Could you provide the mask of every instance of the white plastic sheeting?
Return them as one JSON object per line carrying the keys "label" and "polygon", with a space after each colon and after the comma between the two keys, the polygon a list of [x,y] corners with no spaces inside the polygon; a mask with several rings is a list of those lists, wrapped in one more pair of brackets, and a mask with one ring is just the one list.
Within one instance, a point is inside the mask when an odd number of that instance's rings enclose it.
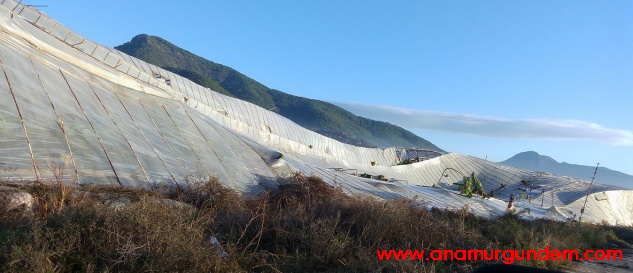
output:
{"label": "white plastic sheeting", "polygon": [[[60,179],[69,184],[96,184],[142,187],[165,183],[183,183],[217,177],[224,184],[245,193],[252,194],[276,187],[278,180],[291,176],[296,172],[319,176],[332,185],[342,187],[346,192],[371,194],[383,198],[412,198],[422,206],[459,209],[466,207],[475,214],[491,218],[505,213],[510,194],[516,195],[515,207],[527,218],[578,219],[588,192],[588,182],[503,166],[473,157],[449,154],[409,165],[398,165],[400,149],[371,149],[345,144],[302,128],[288,119],[253,104],[223,95],[198,85],[189,80],[120,52],[97,44],[77,34],[36,10],[12,0],[0,0],[0,164],[0,179],[22,181]],[[612,186],[595,185],[587,200],[583,221],[633,225],[633,192]],[[467,198],[460,195],[453,183],[474,172],[488,191],[506,184],[493,198]],[[358,177],[360,174],[385,177],[387,182]]]}

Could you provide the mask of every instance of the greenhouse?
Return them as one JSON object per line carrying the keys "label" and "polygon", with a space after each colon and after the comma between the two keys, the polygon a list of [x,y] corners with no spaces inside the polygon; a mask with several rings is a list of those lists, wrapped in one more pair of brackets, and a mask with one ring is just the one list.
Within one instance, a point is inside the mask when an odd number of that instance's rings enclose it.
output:
{"label": "greenhouse", "polygon": [[[349,193],[363,193],[386,199],[409,198],[426,207],[457,209],[466,208],[479,216],[494,217],[505,213],[512,197],[514,210],[526,218],[548,218],[560,220],[578,220],[583,209],[582,221],[629,226],[633,224],[633,191],[607,185],[593,184],[589,192],[589,182],[566,177],[509,167],[474,157],[452,153],[447,154],[396,147],[383,149],[359,147],[343,143],[308,130],[281,116],[251,103],[224,95],[198,85],[187,79],[113,49],[97,44],[65,27],[36,9],[13,0],[4,0],[0,6],[0,171],[0,180],[21,183],[50,180],[78,186],[92,184],[132,187],[151,187],[155,185],[190,183],[216,177],[224,184],[245,194],[254,194],[274,189],[297,173],[319,176],[328,183]],[[461,186],[471,174],[487,195],[465,196]]]}

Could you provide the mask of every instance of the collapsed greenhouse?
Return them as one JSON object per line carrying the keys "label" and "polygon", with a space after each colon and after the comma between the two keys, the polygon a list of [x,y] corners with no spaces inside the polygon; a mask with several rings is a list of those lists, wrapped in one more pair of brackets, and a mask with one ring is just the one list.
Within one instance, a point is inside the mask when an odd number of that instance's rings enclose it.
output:
{"label": "collapsed greenhouse", "polygon": [[[454,209],[466,208],[477,216],[494,217],[506,213],[511,196],[516,211],[526,218],[545,218],[561,220],[577,220],[584,208],[583,221],[633,226],[633,191],[609,185],[594,184],[589,192],[589,182],[505,166],[470,156],[424,151],[400,148],[366,148],[345,144],[303,128],[286,118],[251,103],[221,94],[200,86],[187,79],[116,50],[95,43],[70,30],[36,9],[13,0],[3,0],[0,7],[0,180],[19,183],[59,179],[70,185],[91,184],[136,187],[204,180],[215,176],[225,185],[245,194],[254,194],[273,189],[297,173],[319,176],[328,183],[350,193],[370,194],[383,199],[404,198],[414,199],[420,206]],[[461,183],[472,173],[490,196],[465,196],[456,183]]]}

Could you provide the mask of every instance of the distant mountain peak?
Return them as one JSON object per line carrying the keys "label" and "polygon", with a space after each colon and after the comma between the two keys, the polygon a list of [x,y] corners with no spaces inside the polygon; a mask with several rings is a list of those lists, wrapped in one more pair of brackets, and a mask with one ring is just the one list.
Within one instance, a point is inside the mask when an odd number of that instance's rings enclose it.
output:
{"label": "distant mountain peak", "polygon": [[145,34],[140,34],[138,35],[137,35],[131,39],[131,42],[135,43],[138,42],[143,42],[148,40],[150,36],[151,35]]}
{"label": "distant mountain peak", "polygon": [[539,156],[540,154],[538,152],[534,151],[524,151],[526,152],[522,152],[515,155],[516,156]]}
{"label": "distant mountain peak", "polygon": [[118,47],[123,47],[140,49],[147,45],[151,43],[151,41],[159,37],[157,37],[146,34],[141,34],[134,36],[131,40],[123,45],[122,45]]}
{"label": "distant mountain peak", "polygon": [[[578,179],[589,181],[592,179],[595,168],[595,166],[587,166],[567,163],[565,162],[560,163],[549,156],[541,155],[534,151],[527,151],[519,153],[504,161],[500,162],[501,164],[514,167],[536,171],[552,173],[553,174],[572,177]],[[596,176],[596,182],[615,185],[628,188],[633,188],[633,176],[606,168],[600,167]]]}
{"label": "distant mountain peak", "polygon": [[506,161],[520,161],[536,165],[553,164],[558,163],[556,160],[551,157],[543,155],[541,155],[538,153],[534,151],[525,151],[527,152],[522,152],[515,155]]}

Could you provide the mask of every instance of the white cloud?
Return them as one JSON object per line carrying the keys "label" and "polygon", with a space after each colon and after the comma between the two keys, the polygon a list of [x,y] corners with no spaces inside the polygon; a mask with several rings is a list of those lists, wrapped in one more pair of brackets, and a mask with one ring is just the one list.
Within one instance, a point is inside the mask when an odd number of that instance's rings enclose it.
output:
{"label": "white cloud", "polygon": [[458,133],[497,138],[511,138],[557,140],[585,140],[621,146],[633,146],[633,131],[613,129],[604,127],[598,124],[575,120],[543,119],[511,119],[463,114],[413,110],[387,106],[372,105],[352,102],[335,102],[335,104],[357,115],[369,118],[388,122],[409,129],[422,129],[453,133]]}

